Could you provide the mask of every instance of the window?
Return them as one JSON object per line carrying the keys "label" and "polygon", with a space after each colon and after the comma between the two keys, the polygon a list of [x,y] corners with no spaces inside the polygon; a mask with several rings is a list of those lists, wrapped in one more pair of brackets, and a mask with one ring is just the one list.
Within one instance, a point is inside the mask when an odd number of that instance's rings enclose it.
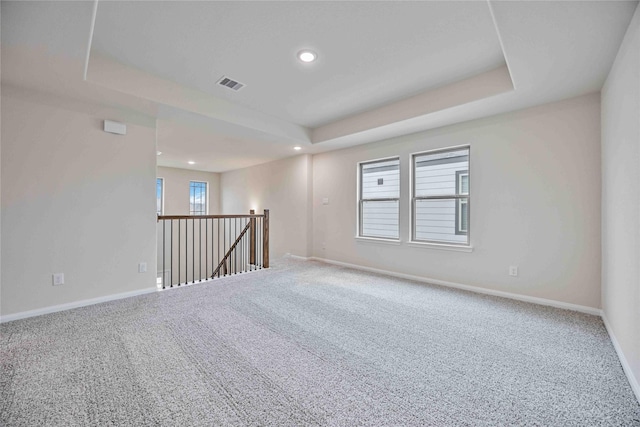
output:
{"label": "window", "polygon": [[399,239],[399,197],[400,191],[399,158],[393,158],[359,163],[359,224],[358,237],[364,237],[395,239]]}
{"label": "window", "polygon": [[164,193],[163,178],[157,178],[156,185],[157,210],[157,215],[163,215],[164,199]]}
{"label": "window", "polygon": [[468,146],[416,154],[412,156],[413,183],[412,188],[412,240],[419,242],[428,242],[465,245],[469,245],[469,164],[470,150]]}
{"label": "window", "polygon": [[207,215],[207,182],[190,181],[190,215]]}

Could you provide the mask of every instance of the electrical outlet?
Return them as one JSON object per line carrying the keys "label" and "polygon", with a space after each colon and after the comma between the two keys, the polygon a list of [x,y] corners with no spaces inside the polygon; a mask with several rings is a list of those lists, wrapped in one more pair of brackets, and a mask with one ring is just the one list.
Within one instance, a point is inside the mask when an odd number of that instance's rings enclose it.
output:
{"label": "electrical outlet", "polygon": [[509,269],[509,276],[513,276],[514,277],[518,276],[518,266],[510,266]]}
{"label": "electrical outlet", "polygon": [[147,271],[147,264],[144,262],[140,262],[138,266],[138,269],[139,273],[146,273]]}
{"label": "electrical outlet", "polygon": [[53,285],[53,286],[57,286],[65,284],[64,283],[64,274],[62,273],[55,273],[52,275]]}
{"label": "electrical outlet", "polygon": [[323,198],[322,200],[322,204],[324,205],[328,205],[329,203],[329,198]]}

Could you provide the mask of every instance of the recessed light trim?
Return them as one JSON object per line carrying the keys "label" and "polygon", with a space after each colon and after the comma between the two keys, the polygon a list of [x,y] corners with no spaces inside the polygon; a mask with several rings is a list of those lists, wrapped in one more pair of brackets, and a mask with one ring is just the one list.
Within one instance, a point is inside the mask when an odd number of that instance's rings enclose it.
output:
{"label": "recessed light trim", "polygon": [[305,63],[309,63],[314,62],[317,58],[317,54],[313,51],[305,49],[298,52],[297,56],[299,60]]}
{"label": "recessed light trim", "polygon": [[299,146],[294,146],[293,149],[297,151],[301,150],[303,148]]}
{"label": "recessed light trim", "polygon": [[195,161],[188,161],[187,163],[190,165],[194,165],[195,163]]}

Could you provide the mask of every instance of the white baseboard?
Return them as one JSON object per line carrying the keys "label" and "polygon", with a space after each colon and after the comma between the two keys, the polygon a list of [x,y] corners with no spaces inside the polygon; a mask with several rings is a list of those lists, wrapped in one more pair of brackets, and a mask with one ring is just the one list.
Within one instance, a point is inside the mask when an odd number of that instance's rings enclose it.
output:
{"label": "white baseboard", "polygon": [[311,257],[310,259],[335,265],[347,267],[370,272],[382,274],[405,279],[427,283],[449,287],[473,292],[496,296],[547,306],[575,311],[598,316],[601,316],[601,309],[595,308],[547,299],[494,290],[452,282],[395,272],[352,264],[316,257]]}
{"label": "white baseboard", "polygon": [[618,341],[614,334],[606,315],[603,310],[602,314],[602,318],[607,331],[615,349],[624,371],[637,400],[640,404],[640,381],[635,377]]}
{"label": "white baseboard", "polygon": [[115,300],[156,292],[158,289],[155,287],[121,293],[83,300],[57,305],[6,315],[0,316],[0,323],[4,323],[12,321],[51,313],[87,306]]}
{"label": "white baseboard", "polygon": [[313,257],[305,257],[297,255],[289,254],[291,253],[287,253],[283,256],[301,260],[305,260],[305,261],[313,259]]}

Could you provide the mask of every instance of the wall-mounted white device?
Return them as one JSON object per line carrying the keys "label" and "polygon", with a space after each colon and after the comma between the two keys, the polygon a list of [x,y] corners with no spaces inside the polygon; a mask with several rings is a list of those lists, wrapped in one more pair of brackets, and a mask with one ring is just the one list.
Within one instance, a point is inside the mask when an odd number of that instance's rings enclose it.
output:
{"label": "wall-mounted white device", "polygon": [[109,120],[104,120],[104,131],[110,133],[121,135],[126,135],[126,124],[113,121]]}

